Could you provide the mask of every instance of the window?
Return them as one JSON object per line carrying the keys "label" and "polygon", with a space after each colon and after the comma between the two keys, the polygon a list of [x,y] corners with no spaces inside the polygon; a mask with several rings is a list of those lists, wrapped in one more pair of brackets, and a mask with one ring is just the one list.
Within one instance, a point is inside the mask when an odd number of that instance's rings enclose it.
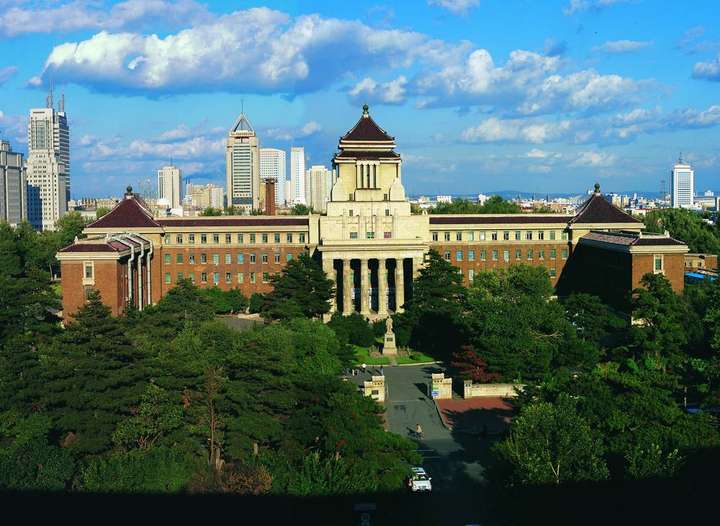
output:
{"label": "window", "polygon": [[232,282],[232,275],[230,272],[226,272],[225,275],[225,282],[229,284]]}
{"label": "window", "polygon": [[269,282],[269,273],[267,272],[263,272],[262,275],[262,282],[265,283]]}
{"label": "window", "polygon": [[480,259],[481,261],[485,261],[486,259],[486,250],[484,249],[483,248],[480,252]]}
{"label": "window", "polygon": [[193,283],[195,283],[195,276],[193,272],[190,272],[188,275],[188,279]]}
{"label": "window", "polygon": [[183,242],[183,235],[181,234],[176,234],[176,243],[178,244],[182,244]]}
{"label": "window", "polygon": [[171,284],[171,274],[170,272],[166,272],[165,275],[165,284]]}
{"label": "window", "polygon": [[462,241],[462,232],[456,232],[456,240],[458,241]]}
{"label": "window", "polygon": [[188,240],[189,244],[194,244],[195,242],[195,234],[192,233],[188,235]]}
{"label": "window", "polygon": [[663,269],[663,256],[660,254],[655,254],[654,257],[654,272],[657,273],[662,273]]}
{"label": "window", "polygon": [[220,254],[214,253],[216,254],[212,254],[212,259],[213,265],[219,265],[220,260],[219,255]]}
{"label": "window", "polygon": [[358,237],[358,233],[356,232],[350,232],[350,239],[357,239]]}
{"label": "window", "polygon": [[555,267],[551,267],[550,269],[549,267],[549,274],[551,278],[552,278],[556,277],[557,273],[556,269]]}
{"label": "window", "polygon": [[551,260],[555,260],[557,256],[557,252],[556,249],[550,249],[550,258]]}
{"label": "window", "polygon": [[255,272],[251,272],[250,275],[250,282],[252,283],[256,283],[256,274]]}
{"label": "window", "polygon": [[207,242],[207,234],[201,234],[201,242],[202,244],[206,244]]}
{"label": "window", "polygon": [[486,232],[482,231],[479,234],[479,238],[482,242],[483,241],[486,239]]}
{"label": "window", "polygon": [[299,236],[299,242],[301,243],[305,243],[305,233],[300,233]]}
{"label": "window", "polygon": [[432,232],[432,240],[434,241],[438,241],[438,232]]}
{"label": "window", "polygon": [[390,211],[389,209],[385,209],[385,216],[390,216]]}
{"label": "window", "polygon": [[171,242],[171,235],[169,234],[165,234],[163,240],[164,244],[170,244]]}
{"label": "window", "polygon": [[226,244],[230,244],[232,242],[232,238],[231,234],[225,234],[225,242]]}
{"label": "window", "polygon": [[503,250],[503,258],[504,262],[508,263],[510,258],[510,254],[509,250],[505,249],[507,250]]}
{"label": "window", "polygon": [[562,239],[564,240],[568,240],[568,232],[562,232]]}
{"label": "window", "polygon": [[449,251],[445,251],[444,254],[444,259],[448,261],[452,260],[451,259],[451,255]]}
{"label": "window", "polygon": [[84,265],[84,279],[92,281],[94,278],[94,272],[93,263],[91,262],[85,262]]}
{"label": "window", "polygon": [[179,253],[177,254],[176,255],[176,263],[179,264],[183,264],[184,260],[183,254]]}
{"label": "window", "polygon": [[468,253],[468,261],[474,261],[475,259],[475,251],[473,250],[469,250]]}
{"label": "window", "polygon": [[293,241],[293,237],[292,233],[288,233],[287,235],[286,233],[286,242],[288,243],[292,243]]}
{"label": "window", "polygon": [[218,244],[219,242],[219,234],[213,234],[213,243]]}
{"label": "window", "polygon": [[256,234],[252,233],[251,235],[250,233],[250,243],[253,244],[256,242]]}
{"label": "window", "polygon": [[268,255],[265,253],[264,252],[261,256],[261,259],[263,264],[267,264],[268,262]]}
{"label": "window", "polygon": [[164,255],[164,263],[166,264],[170,264],[171,262],[171,254],[168,253]]}
{"label": "window", "polygon": [[228,265],[232,263],[232,256],[230,253],[226,253],[225,256],[225,264]]}
{"label": "window", "polygon": [[353,217],[354,213],[353,209],[349,209],[349,216],[352,217]]}
{"label": "window", "polygon": [[275,255],[274,253],[274,262],[276,263],[280,263],[280,254],[276,253]]}
{"label": "window", "polygon": [[532,249],[528,249],[527,254],[527,258],[528,260],[532,260],[533,258],[533,251]]}
{"label": "window", "polygon": [[498,251],[497,249],[493,249],[492,252],[492,259],[493,261],[497,261],[498,259]]}
{"label": "window", "polygon": [[493,231],[491,234],[491,238],[494,242],[495,241],[499,238],[498,237],[497,231]]}
{"label": "window", "polygon": [[543,231],[539,231],[538,234],[538,239],[540,240],[544,240],[544,236],[545,232]]}
{"label": "window", "polygon": [[504,231],[503,234],[503,240],[507,240],[506,241],[510,239],[510,232],[508,231]]}
{"label": "window", "polygon": [[366,238],[369,239],[374,239],[375,235],[375,232],[366,232]]}
{"label": "window", "polygon": [[540,249],[538,252],[538,257],[540,260],[544,260],[544,249]]}
{"label": "window", "polygon": [[201,253],[200,256],[201,256],[200,260],[201,264],[203,264],[207,263],[207,254],[205,253]]}
{"label": "window", "polygon": [[463,251],[459,250],[457,251],[456,252],[456,261],[463,261]]}
{"label": "window", "polygon": [[556,231],[553,230],[549,232],[549,239],[554,241],[555,239],[556,241]]}
{"label": "window", "polygon": [[390,239],[392,236],[392,232],[384,232],[384,239]]}
{"label": "window", "polygon": [[446,241],[450,241],[450,232],[445,232],[444,235],[444,240]]}
{"label": "window", "polygon": [[241,244],[244,243],[244,234],[240,233],[238,233],[237,236],[237,242]]}
{"label": "window", "polygon": [[525,235],[525,239],[527,240],[531,240],[533,239],[533,235],[532,231],[526,231]]}
{"label": "window", "polygon": [[474,280],[474,273],[475,275],[474,269],[469,269],[468,274],[468,280],[471,284]]}
{"label": "window", "polygon": [[214,285],[218,285],[220,281],[220,276],[219,272],[214,272],[213,275],[213,281]]}
{"label": "window", "polygon": [[280,243],[280,235],[279,233],[275,233],[274,236],[274,242],[276,243]]}
{"label": "window", "polygon": [[195,255],[193,254],[189,254],[188,257],[188,263],[192,265],[193,264],[195,264]]}
{"label": "window", "polygon": [[470,231],[469,233],[468,231],[468,237],[469,241],[474,241],[475,239],[475,233],[474,231]]}
{"label": "window", "polygon": [[515,231],[514,236],[514,237],[516,241],[520,241],[521,239],[521,231],[517,230],[519,231]]}
{"label": "window", "polygon": [[568,257],[568,249],[562,249],[561,254],[562,259],[567,259]]}
{"label": "window", "polygon": [[240,284],[244,283],[244,275],[242,272],[238,272],[237,275],[237,280],[238,284]]}
{"label": "window", "polygon": [[516,249],[515,252],[515,258],[517,259],[521,259],[522,257],[522,253],[521,249]]}
{"label": "window", "polygon": [[263,233],[262,236],[262,243],[268,243],[268,235],[267,233]]}
{"label": "window", "polygon": [[286,261],[288,262],[292,261],[293,257],[294,256],[290,253],[289,252],[286,256]]}
{"label": "window", "polygon": [[237,264],[243,264],[244,262],[244,254],[242,253],[238,253],[237,256]]}
{"label": "window", "polygon": [[255,263],[256,261],[256,255],[253,253],[251,253],[250,256],[250,263]]}
{"label": "window", "polygon": [[177,275],[177,281],[178,281],[182,280],[184,276],[183,273],[184,272],[178,272]]}

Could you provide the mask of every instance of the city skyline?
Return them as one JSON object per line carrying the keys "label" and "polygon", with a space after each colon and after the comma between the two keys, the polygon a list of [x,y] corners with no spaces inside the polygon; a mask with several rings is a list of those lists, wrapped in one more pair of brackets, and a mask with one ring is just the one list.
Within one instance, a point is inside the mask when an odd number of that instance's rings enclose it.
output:
{"label": "city skyline", "polygon": [[[225,177],[224,140],[238,113],[245,112],[254,124],[262,146],[290,151],[292,146],[304,146],[307,165],[329,165],[340,130],[337,123],[353,117],[364,102],[398,138],[405,164],[405,177],[408,194],[467,194],[505,190],[541,193],[583,192],[591,178],[610,191],[658,191],[680,153],[694,166],[696,191],[720,188],[720,150],[712,140],[720,123],[720,36],[713,2],[695,2],[690,12],[681,5],[648,0],[628,2],[558,1],[536,6],[488,2],[448,1],[386,7],[330,6],[321,2],[245,4],[235,11],[218,2],[132,2],[137,10],[124,9],[128,2],[87,5],[75,2],[15,2],[0,11],[0,20],[28,20],[0,28],[0,135],[17,150],[27,154],[27,110],[41,106],[46,91],[54,83],[56,94],[66,93],[72,136],[73,197],[122,193],[124,187],[148,178],[171,157],[190,182],[223,184]],[[255,38],[223,31],[239,24],[254,28]],[[102,62],[96,58],[111,50],[116,61]],[[287,56],[280,52],[282,42],[294,44]],[[186,41],[185,56],[179,54],[178,39]],[[230,57],[225,48],[243,50]]]}

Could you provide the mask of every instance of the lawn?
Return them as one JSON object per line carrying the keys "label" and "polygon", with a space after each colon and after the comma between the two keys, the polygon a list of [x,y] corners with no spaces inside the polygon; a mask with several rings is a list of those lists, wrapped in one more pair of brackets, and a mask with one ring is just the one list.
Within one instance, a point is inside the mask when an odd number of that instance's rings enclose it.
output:
{"label": "lawn", "polygon": [[[364,363],[368,365],[391,365],[391,359],[383,356],[375,358],[370,356],[368,347],[354,346],[355,354],[355,360],[358,365]],[[432,363],[435,360],[431,357],[418,352],[411,351],[410,356],[396,357],[396,361],[397,365],[410,364]]]}

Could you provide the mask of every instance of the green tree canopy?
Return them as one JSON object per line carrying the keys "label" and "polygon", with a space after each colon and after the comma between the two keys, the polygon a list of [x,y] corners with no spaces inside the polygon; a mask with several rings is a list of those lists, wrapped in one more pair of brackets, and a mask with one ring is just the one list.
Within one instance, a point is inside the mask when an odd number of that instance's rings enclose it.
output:
{"label": "green tree canopy", "polygon": [[480,204],[466,199],[456,199],[449,203],[438,203],[434,208],[430,209],[430,213],[435,214],[513,214],[522,212],[520,206],[513,202],[506,200],[499,196],[492,196],[486,200],[484,204]]}
{"label": "green tree canopy", "polygon": [[720,238],[716,229],[706,223],[700,215],[692,211],[678,208],[667,208],[669,209],[654,210],[647,213],[643,219],[648,232],[657,232],[661,233],[668,229],[671,236],[684,242],[688,245],[690,252],[720,254]]}

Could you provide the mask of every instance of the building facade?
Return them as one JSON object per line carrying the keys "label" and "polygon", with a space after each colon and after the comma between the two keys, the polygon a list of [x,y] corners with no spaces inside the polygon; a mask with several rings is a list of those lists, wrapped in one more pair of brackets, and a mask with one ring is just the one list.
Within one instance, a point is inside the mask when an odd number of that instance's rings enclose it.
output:
{"label": "building facade", "polygon": [[333,172],[322,165],[314,165],[306,171],[305,181],[307,205],[315,212],[320,213],[326,213],[327,209],[327,204],[330,199],[333,181]]}
{"label": "building facade", "polygon": [[246,213],[261,208],[261,197],[259,147],[259,140],[252,126],[244,113],[241,113],[229,132],[226,147],[226,203],[228,207],[232,206]]}
{"label": "building facade", "polygon": [[286,162],[286,153],[284,150],[272,148],[260,148],[260,174],[261,184],[270,179],[275,180],[275,204],[278,206],[283,206],[285,202]]}
{"label": "building facade", "polygon": [[291,147],[291,158],[290,162],[292,195],[292,204],[307,204],[307,199],[305,193],[305,153],[303,147]]}
{"label": "building facade", "polygon": [[4,221],[15,227],[26,218],[26,181],[25,168],[22,154],[12,151],[10,143],[6,141],[0,140],[0,221]]}
{"label": "building facade", "polygon": [[576,291],[592,291],[619,306],[646,272],[665,273],[676,291],[682,290],[685,244],[666,235],[644,235],[642,223],[605,200],[597,186],[577,214],[442,215],[412,214],[404,191],[401,156],[395,152],[395,141],[373,121],[366,105],[358,123],[341,138],[333,160],[334,178],[326,213],[303,216],[231,216],[184,218],[153,218],[141,199],[129,189],[124,199],[109,213],[85,228],[86,237],[57,253],[61,263],[64,311],[67,320],[82,304],[89,288],[97,288],[114,313],[120,313],[129,302],[140,308],[156,302],[184,277],[203,287],[238,288],[246,295],[270,291],[270,277],[304,251],[316,257],[336,287],[331,309],[346,314],[356,312],[375,320],[400,311],[413,292],[413,283],[423,265],[426,254],[433,248],[457,268],[468,285],[480,271],[522,263],[546,268],[559,296]]}
{"label": "building facade", "polygon": [[26,166],[27,190],[27,208],[28,220],[36,229],[53,230],[58,219],[67,212],[67,203],[70,197],[70,137],[67,116],[64,110],[64,99],[57,110],[53,108],[52,93],[48,98],[46,108],[30,110],[28,129],[28,157]]}
{"label": "building facade", "polygon": [[183,185],[182,171],[176,167],[171,165],[163,167],[157,171],[158,199],[163,199],[167,201],[169,208],[176,209],[181,207],[183,197],[182,193]]}
{"label": "building facade", "polygon": [[682,156],[673,167],[671,174],[671,207],[678,208],[692,207],[694,203],[694,171],[690,164],[683,162]]}

